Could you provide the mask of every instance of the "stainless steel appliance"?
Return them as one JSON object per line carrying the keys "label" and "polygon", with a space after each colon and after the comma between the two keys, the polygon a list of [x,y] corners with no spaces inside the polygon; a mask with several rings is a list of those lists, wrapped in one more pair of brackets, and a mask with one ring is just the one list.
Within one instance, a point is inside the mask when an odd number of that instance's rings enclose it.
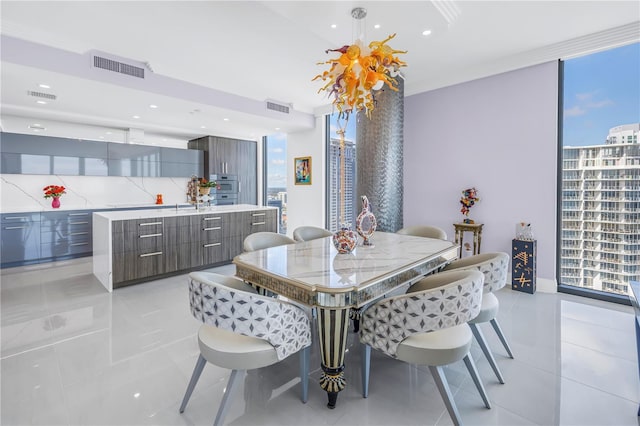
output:
{"label": "stainless steel appliance", "polygon": [[211,202],[212,205],[233,205],[238,204],[238,182],[237,175],[217,174],[211,174],[209,180],[210,181],[214,181],[217,183],[217,187],[212,187],[210,192]]}

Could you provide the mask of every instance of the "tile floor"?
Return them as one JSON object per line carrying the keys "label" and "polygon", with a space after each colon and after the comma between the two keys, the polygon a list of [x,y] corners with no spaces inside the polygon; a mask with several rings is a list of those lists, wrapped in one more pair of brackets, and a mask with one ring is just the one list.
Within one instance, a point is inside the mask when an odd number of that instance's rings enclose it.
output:
{"label": "tile floor", "polygon": [[[1,270],[1,425],[189,425],[212,424],[229,372],[208,364],[184,415],[177,410],[199,352],[195,336],[199,323],[189,315],[186,274],[106,292],[91,274],[91,257],[69,261]],[[640,398],[632,308],[568,295],[540,293],[533,295],[515,292],[507,287],[497,293],[501,303],[499,319],[517,358],[507,358],[490,326],[482,327],[507,381],[500,386],[475,342],[472,351],[494,408],[486,410],[462,362],[445,369],[464,423],[483,425],[638,425],[637,411]],[[348,388],[340,394],[336,410],[326,409],[326,396],[316,384],[320,374],[317,347],[313,350],[309,403],[300,403],[296,356],[269,368],[249,372],[226,419],[231,425],[379,425],[452,424],[428,370],[393,360],[373,351],[370,396],[364,400],[360,393],[359,354],[356,335],[351,334],[346,361]],[[232,275],[234,268],[230,264],[215,271]]]}

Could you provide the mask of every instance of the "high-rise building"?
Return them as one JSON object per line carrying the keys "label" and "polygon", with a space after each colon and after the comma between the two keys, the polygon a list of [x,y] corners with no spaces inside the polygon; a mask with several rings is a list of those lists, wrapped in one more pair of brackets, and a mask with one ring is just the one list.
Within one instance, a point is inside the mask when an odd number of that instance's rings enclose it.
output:
{"label": "high-rise building", "polygon": [[618,126],[611,129],[603,145],[563,148],[563,160],[560,282],[564,284],[623,294],[627,294],[629,281],[640,279],[640,146],[638,139],[640,123]]}
{"label": "high-rise building", "polygon": [[[354,141],[350,140],[345,140],[345,146],[343,154],[345,159],[344,164],[344,198],[341,194],[341,173],[339,173],[341,165],[340,158],[340,140],[337,138],[331,138],[329,153],[329,198],[328,202],[329,206],[329,220],[328,229],[333,231],[338,230],[339,221],[349,224],[355,229],[356,209],[355,191],[356,181],[356,147]],[[344,199],[344,208],[342,203]]]}

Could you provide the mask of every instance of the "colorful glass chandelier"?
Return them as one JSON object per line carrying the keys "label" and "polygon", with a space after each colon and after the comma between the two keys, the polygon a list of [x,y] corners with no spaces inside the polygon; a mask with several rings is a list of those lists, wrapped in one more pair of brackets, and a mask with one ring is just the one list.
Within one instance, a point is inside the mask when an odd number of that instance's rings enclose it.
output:
{"label": "colorful glass chandelier", "polygon": [[[354,111],[364,110],[367,116],[371,119],[371,113],[375,107],[375,100],[374,91],[381,89],[385,84],[392,90],[398,91],[396,77],[399,73],[399,69],[407,64],[394,55],[407,53],[407,51],[395,50],[386,44],[397,35],[393,34],[382,41],[373,41],[365,46],[365,42],[359,37],[350,45],[345,45],[337,49],[328,49],[324,53],[335,52],[340,53],[339,57],[323,62],[318,63],[318,65],[330,64],[330,68],[315,77],[312,81],[320,79],[327,83],[317,91],[319,93],[326,90],[334,105],[340,114],[348,114]],[[366,17],[366,10],[362,8],[354,8],[351,13],[354,20],[359,21]]]}

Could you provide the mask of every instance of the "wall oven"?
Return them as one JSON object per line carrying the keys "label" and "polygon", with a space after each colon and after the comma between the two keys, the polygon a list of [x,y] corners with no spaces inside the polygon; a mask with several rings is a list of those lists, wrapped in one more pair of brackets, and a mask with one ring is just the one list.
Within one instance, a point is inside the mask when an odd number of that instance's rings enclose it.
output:
{"label": "wall oven", "polygon": [[217,182],[217,187],[211,187],[211,194],[235,194],[237,199],[238,189],[238,181],[236,175],[232,175],[212,174],[208,180]]}

